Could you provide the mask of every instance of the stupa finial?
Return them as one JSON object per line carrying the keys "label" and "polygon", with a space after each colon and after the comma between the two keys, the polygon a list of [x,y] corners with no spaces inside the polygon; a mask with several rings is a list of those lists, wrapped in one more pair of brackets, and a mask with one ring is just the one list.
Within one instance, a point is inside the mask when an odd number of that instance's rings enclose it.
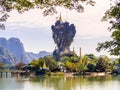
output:
{"label": "stupa finial", "polygon": [[62,17],[60,12],[59,22],[60,21],[62,21]]}

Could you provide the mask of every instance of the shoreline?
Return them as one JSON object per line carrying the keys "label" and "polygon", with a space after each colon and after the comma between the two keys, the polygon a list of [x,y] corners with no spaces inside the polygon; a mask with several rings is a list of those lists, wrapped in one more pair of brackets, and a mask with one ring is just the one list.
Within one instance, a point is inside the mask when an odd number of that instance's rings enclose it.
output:
{"label": "shoreline", "polygon": [[86,72],[82,73],[74,72],[66,72],[68,73],[60,72],[52,72],[44,74],[38,74],[37,76],[35,72],[28,72],[30,73],[26,72],[19,73],[21,72],[18,73],[12,73],[10,74],[15,75],[26,76],[26,75],[30,77],[38,77],[36,76],[43,77],[60,77],[58,76],[66,77],[70,77],[83,76],[93,76],[93,77],[97,76],[101,76],[114,75],[118,75],[110,72]]}
{"label": "shoreline", "polygon": [[79,74],[72,72],[68,73],[58,72],[52,72],[50,76],[48,75],[39,75],[35,76],[37,75],[31,75],[30,73],[30,77],[37,77],[37,76],[41,77],[45,76],[43,77],[70,77],[83,76],[91,76],[92,77],[101,76],[114,75],[114,74],[107,72],[109,73],[103,72],[89,72],[88,74],[88,72],[85,74]]}

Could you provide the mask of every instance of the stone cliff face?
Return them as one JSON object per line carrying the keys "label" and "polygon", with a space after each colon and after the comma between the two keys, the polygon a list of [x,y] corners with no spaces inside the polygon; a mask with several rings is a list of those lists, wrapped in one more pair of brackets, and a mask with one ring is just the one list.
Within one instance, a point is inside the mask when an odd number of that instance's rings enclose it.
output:
{"label": "stone cliff face", "polygon": [[60,20],[62,19],[58,20],[57,20],[54,26],[53,24],[51,27],[53,35],[52,36],[52,37],[54,41],[57,46],[57,48],[58,49],[54,50],[53,55],[54,56],[56,60],[60,60],[60,57],[65,56],[71,56],[72,54],[72,52],[70,50],[70,46],[73,41],[74,38],[76,33],[76,29],[74,25],[75,24],[69,24],[69,22],[64,22]]}
{"label": "stone cliff face", "polygon": [[23,44],[18,38],[11,38],[7,40],[6,38],[0,38],[0,62],[3,62],[5,64],[15,64],[21,62],[23,62],[27,64],[28,63],[32,61],[33,60],[37,59],[41,57],[43,57],[47,55],[52,55],[52,53],[44,51],[40,51],[39,53],[35,54],[32,52],[25,52]]}
{"label": "stone cliff face", "polygon": [[4,38],[0,38],[0,46],[4,47],[8,52],[13,54],[13,56],[14,54],[17,59],[17,62],[22,62],[27,63],[27,60],[25,51],[23,45],[19,39],[17,38],[12,38],[8,39],[8,40]]}
{"label": "stone cliff face", "polygon": [[8,65],[12,65],[16,64],[18,60],[17,59],[15,56],[16,55],[12,55],[14,54],[8,52],[5,48],[0,46],[0,62],[1,62]]}
{"label": "stone cliff face", "polygon": [[9,44],[8,48],[9,47],[8,51],[9,51],[15,55],[19,60],[19,61],[27,63],[26,53],[25,52],[24,47],[20,40],[16,38],[11,38],[7,41],[9,42],[8,46]]}
{"label": "stone cliff face", "polygon": [[1,46],[7,49],[8,51],[8,40],[5,38],[0,38],[0,46]]}

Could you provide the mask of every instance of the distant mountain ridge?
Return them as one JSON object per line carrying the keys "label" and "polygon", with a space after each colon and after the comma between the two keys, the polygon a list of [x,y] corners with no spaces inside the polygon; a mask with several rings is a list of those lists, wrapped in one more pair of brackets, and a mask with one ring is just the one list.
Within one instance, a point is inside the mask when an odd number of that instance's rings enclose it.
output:
{"label": "distant mountain ridge", "polygon": [[[45,51],[41,51],[37,54],[35,54],[32,52],[25,52],[25,50],[22,42],[17,38],[11,38],[7,40],[6,38],[0,38],[0,45],[1,49],[0,47],[1,51],[1,55],[3,51],[4,52],[6,52],[1,56],[0,57],[0,61],[6,64],[10,64],[15,63],[13,64],[20,62],[28,63],[32,60],[37,59],[41,57],[44,57],[46,55],[51,55],[53,54]],[[7,58],[5,59],[2,57],[10,57],[12,58]]]}
{"label": "distant mountain ridge", "polygon": [[16,59],[17,57],[17,62],[22,62],[27,63],[26,53],[25,52],[24,47],[20,40],[17,38],[11,38],[7,40],[6,38],[0,38],[0,46],[4,47],[8,52],[14,55],[15,55]]}
{"label": "distant mountain ridge", "polygon": [[31,60],[37,59],[43,57],[47,55],[52,55],[52,53],[51,52],[41,51],[40,52],[36,54],[32,52],[26,52],[27,59],[30,61]]}

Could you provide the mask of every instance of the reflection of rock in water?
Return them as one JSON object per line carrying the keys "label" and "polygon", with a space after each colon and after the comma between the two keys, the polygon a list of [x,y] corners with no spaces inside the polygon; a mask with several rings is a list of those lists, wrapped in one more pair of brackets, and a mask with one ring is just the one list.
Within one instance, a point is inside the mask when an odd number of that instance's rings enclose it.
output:
{"label": "reflection of rock in water", "polygon": [[72,42],[75,35],[76,31],[74,24],[69,24],[69,22],[62,22],[61,20],[57,20],[59,21],[56,21],[55,25],[52,25],[51,28],[52,29],[54,42],[57,44],[57,48],[53,53],[53,54],[56,58],[58,61],[60,57],[64,55],[71,55],[70,48],[70,46]]}

